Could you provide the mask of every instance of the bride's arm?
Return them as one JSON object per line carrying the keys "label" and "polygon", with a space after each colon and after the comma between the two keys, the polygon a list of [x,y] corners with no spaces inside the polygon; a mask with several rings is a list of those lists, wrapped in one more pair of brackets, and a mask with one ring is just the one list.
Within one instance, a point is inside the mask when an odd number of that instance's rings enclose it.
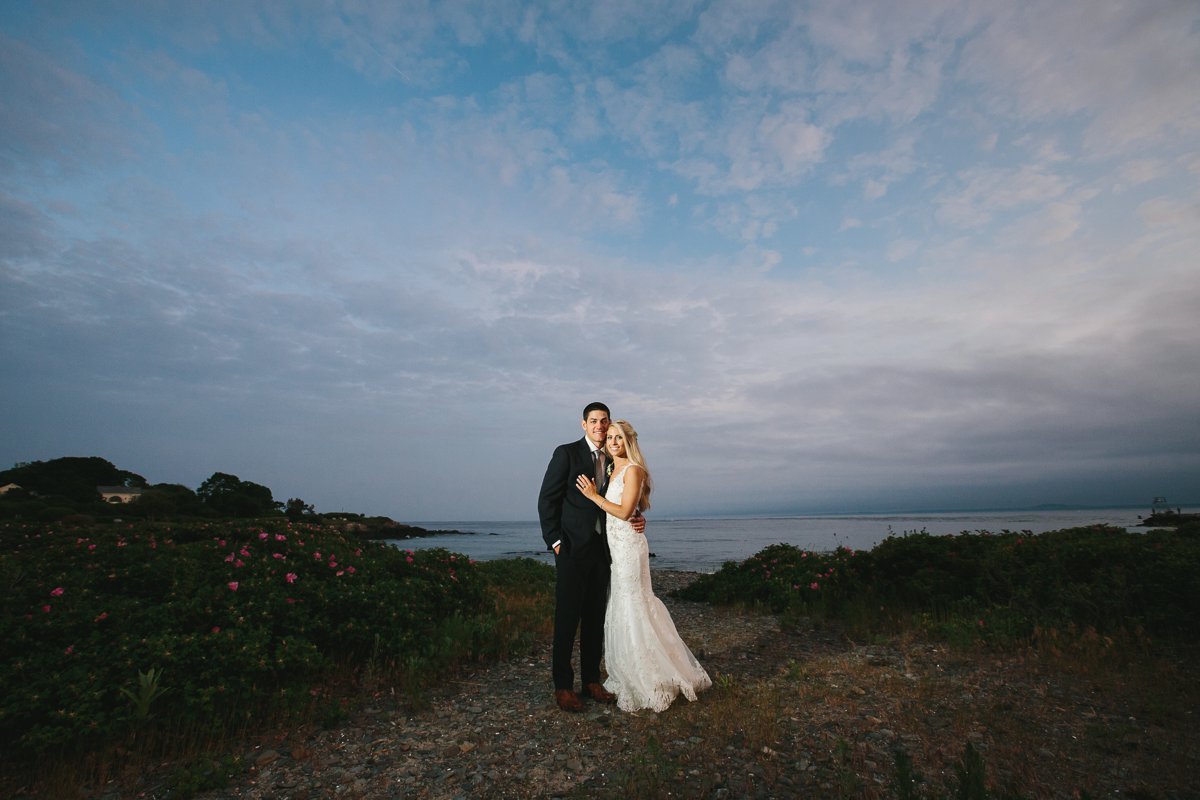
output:
{"label": "bride's arm", "polygon": [[620,505],[607,500],[596,491],[594,481],[582,475],[578,478],[577,482],[582,493],[599,506],[602,511],[624,520],[628,520],[636,514],[638,502],[641,496],[644,477],[644,470],[638,465],[632,463],[625,473],[622,500]]}

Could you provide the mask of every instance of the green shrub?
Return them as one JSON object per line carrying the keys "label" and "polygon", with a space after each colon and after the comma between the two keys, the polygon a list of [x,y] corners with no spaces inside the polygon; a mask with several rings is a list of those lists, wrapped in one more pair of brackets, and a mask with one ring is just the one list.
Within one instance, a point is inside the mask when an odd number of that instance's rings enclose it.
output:
{"label": "green shrub", "polygon": [[764,607],[776,613],[800,609],[810,613],[833,613],[844,606],[850,595],[849,588],[860,584],[860,574],[865,565],[865,554],[842,547],[830,553],[806,551],[787,544],[776,544],[768,547],[743,562],[727,562],[714,574],[702,576],[677,593],[681,598],[723,604],[735,604]]}
{"label": "green shrub", "polygon": [[526,557],[481,562],[477,565],[484,578],[490,586],[507,590],[518,590],[523,593],[548,597],[553,597],[555,581],[555,571],[551,565]]}
{"label": "green shrub", "polygon": [[1092,526],[1034,535],[1027,532],[980,533],[934,536],[923,531],[890,537],[869,551],[806,552],[787,545],[774,545],[741,563],[727,563],[717,573],[699,579],[680,593],[686,599],[762,606],[781,614],[823,615],[879,627],[908,619],[948,641],[1009,640],[1030,637],[1037,628],[1071,627],[1105,632],[1136,631],[1183,640],[1200,633],[1200,618],[1190,610],[1200,605],[1200,526],[1130,533],[1119,528]]}
{"label": "green shrub", "polygon": [[[405,551],[318,526],[269,520],[243,524],[209,522],[68,527],[63,525],[0,524],[0,662],[0,751],[13,758],[50,752],[68,754],[120,740],[152,717],[161,725],[222,729],[267,711],[304,709],[311,689],[334,669],[376,663],[426,672],[470,656],[475,633],[463,634],[463,625],[487,628],[492,607],[482,570],[464,556],[441,549]],[[143,684],[152,673],[155,692]]]}

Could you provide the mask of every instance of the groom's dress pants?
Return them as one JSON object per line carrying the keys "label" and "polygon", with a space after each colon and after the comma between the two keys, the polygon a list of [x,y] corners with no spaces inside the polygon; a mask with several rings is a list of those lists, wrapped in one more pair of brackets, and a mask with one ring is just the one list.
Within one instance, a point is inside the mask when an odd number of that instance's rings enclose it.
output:
{"label": "groom's dress pants", "polygon": [[605,614],[609,584],[610,567],[605,549],[599,548],[586,557],[576,558],[569,554],[559,554],[556,558],[556,604],[552,662],[552,674],[555,689],[575,689],[571,660],[576,631],[578,627],[580,643],[580,668],[582,685],[600,681],[600,664],[603,646]]}

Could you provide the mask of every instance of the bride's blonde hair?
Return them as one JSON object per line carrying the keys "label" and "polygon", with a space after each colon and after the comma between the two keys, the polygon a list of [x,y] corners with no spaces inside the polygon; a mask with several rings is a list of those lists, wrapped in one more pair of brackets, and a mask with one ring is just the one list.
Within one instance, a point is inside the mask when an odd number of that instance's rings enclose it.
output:
{"label": "bride's blonde hair", "polygon": [[610,422],[610,428],[615,427],[619,429],[624,441],[626,456],[630,461],[643,469],[645,473],[640,499],[638,505],[638,510],[644,511],[650,509],[650,497],[652,486],[650,474],[639,446],[636,432],[628,421],[623,419]]}

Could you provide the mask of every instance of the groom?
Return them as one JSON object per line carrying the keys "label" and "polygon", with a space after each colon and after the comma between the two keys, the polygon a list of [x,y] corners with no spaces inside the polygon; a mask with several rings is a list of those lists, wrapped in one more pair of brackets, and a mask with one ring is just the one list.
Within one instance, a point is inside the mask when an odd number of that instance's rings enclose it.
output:
{"label": "groom", "polygon": [[[538,501],[539,518],[544,541],[555,554],[556,580],[552,667],[556,703],[563,711],[578,712],[584,708],[574,689],[574,674],[571,663],[576,629],[580,632],[580,667],[582,682],[582,695],[603,703],[615,703],[616,697],[601,686],[600,667],[604,635],[604,619],[609,586],[610,553],[605,536],[605,515],[577,489],[576,480],[581,473],[594,478],[599,492],[604,493],[608,479],[606,465],[610,462],[604,448],[611,415],[604,403],[594,402],[584,407],[582,425],[585,435],[581,440],[558,446],[554,451],[543,480]],[[644,531],[645,520],[640,515],[630,520],[637,532]]]}

